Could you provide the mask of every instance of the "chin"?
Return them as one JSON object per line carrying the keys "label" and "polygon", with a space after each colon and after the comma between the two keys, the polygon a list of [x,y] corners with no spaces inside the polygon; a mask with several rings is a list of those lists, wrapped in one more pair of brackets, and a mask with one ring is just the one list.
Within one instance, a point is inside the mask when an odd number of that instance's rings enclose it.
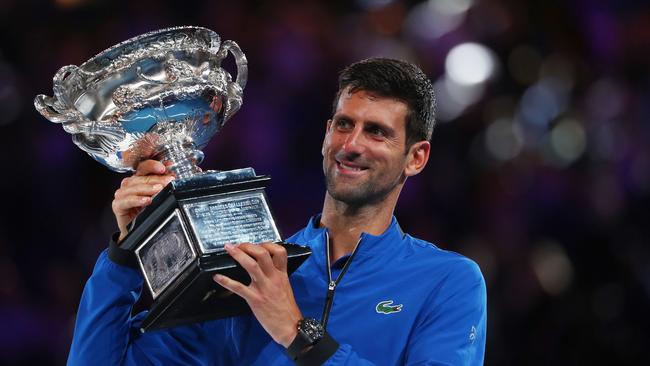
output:
{"label": "chin", "polygon": [[352,206],[360,206],[380,201],[384,198],[384,195],[378,194],[378,192],[370,192],[366,190],[361,190],[357,187],[353,187],[350,189],[337,189],[333,187],[328,186],[327,190],[329,195],[335,200],[346,204]]}

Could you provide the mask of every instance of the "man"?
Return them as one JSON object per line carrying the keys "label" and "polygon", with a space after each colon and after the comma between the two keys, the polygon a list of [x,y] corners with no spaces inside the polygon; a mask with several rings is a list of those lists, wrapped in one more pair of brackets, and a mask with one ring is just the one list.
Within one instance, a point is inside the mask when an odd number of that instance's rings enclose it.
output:
{"label": "man", "polygon": [[[102,253],[82,297],[68,364],[190,364],[284,365],[290,364],[367,365],[375,364],[478,365],[483,361],[486,326],[486,297],[484,280],[477,265],[468,259],[403,233],[392,214],[405,180],[421,172],[428,160],[434,120],[434,93],[429,79],[415,65],[390,59],[370,59],[351,65],[341,73],[332,119],[328,121],[322,148],[323,164],[327,187],[322,214],[313,217],[305,228],[286,241],[310,246],[314,254],[289,278],[286,271],[287,256],[282,247],[270,243],[227,246],[226,251],[247,270],[252,280],[247,286],[219,274],[213,279],[222,286],[243,297],[251,307],[253,314],[141,334],[136,331],[144,314],[129,315],[144,282],[138,271],[118,264]],[[118,242],[128,233],[127,225],[172,178],[161,162],[145,161],[139,165],[135,175],[124,180],[116,192],[113,207],[120,231]]]}

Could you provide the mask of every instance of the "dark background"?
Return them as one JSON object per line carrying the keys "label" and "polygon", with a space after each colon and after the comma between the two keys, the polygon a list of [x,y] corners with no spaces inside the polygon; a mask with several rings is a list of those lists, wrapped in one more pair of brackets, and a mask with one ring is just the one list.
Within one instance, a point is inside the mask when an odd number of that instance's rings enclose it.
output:
{"label": "dark background", "polygon": [[[80,294],[97,256],[116,227],[109,205],[123,175],[109,171],[77,148],[63,129],[40,116],[31,105],[36,93],[52,94],[52,77],[60,66],[81,63],[109,46],[144,32],[174,25],[200,25],[216,30],[223,38],[237,41],[248,57],[250,73],[242,108],[207,148],[204,168],[221,169],[254,166],[258,172],[274,176],[268,193],[285,237],[301,227],[321,206],[324,189],[321,168],[320,145],[336,87],[337,72],[347,64],[373,55],[402,58],[418,63],[438,87],[439,122],[433,137],[430,164],[422,174],[408,182],[395,212],[404,231],[475,259],[483,269],[490,297],[486,365],[649,365],[650,217],[650,122],[650,16],[647,1],[599,1],[433,0],[428,2],[377,0],[337,1],[176,1],[173,6],[157,1],[59,0],[49,1],[1,0],[0,5],[0,193],[0,364],[64,364]],[[452,49],[466,42],[480,43],[479,52],[446,61]],[[471,78],[459,87],[458,76]]]}

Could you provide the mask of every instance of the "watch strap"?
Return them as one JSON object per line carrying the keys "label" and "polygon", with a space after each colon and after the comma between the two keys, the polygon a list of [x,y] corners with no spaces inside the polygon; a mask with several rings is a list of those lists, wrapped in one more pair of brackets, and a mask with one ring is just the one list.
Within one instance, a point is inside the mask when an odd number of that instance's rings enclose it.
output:
{"label": "watch strap", "polygon": [[296,336],[292,342],[287,349],[287,352],[292,359],[295,360],[298,358],[305,348],[318,342],[322,337],[314,338],[308,333],[310,333],[307,327],[320,327],[322,332],[322,328],[319,322],[314,319],[308,318],[304,318],[299,321],[297,326],[298,332]]}
{"label": "watch strap", "polygon": [[287,353],[288,353],[291,359],[296,360],[300,355],[303,349],[312,343],[299,332],[295,339],[292,342],[287,349]]}
{"label": "watch strap", "polygon": [[306,352],[300,355],[294,360],[298,366],[308,366],[321,365],[327,361],[339,348],[339,344],[331,336],[326,330],[323,337],[319,342],[318,342],[313,345],[313,347]]}

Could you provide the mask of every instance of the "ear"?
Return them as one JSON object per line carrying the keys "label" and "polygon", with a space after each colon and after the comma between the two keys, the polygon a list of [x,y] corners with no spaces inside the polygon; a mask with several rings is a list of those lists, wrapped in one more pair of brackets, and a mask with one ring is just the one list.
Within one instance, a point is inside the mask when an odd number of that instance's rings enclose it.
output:
{"label": "ear", "polygon": [[321,152],[322,156],[326,155],[325,154],[325,147],[329,137],[329,133],[331,128],[332,121],[333,120],[329,119],[326,124],[326,129],[322,145]]}
{"label": "ear", "polygon": [[424,168],[427,164],[430,152],[430,143],[427,141],[420,141],[413,144],[409,149],[407,155],[405,168],[404,172],[406,177],[414,176],[420,173]]}

